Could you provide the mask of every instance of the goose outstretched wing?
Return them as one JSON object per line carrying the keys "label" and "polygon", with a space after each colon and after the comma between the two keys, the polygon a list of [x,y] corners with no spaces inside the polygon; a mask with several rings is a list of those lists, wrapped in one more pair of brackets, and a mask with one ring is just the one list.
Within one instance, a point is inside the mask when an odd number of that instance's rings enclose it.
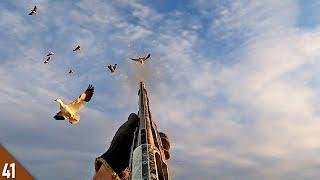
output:
{"label": "goose outstretched wing", "polygon": [[150,52],[144,59],[145,60],[149,59],[151,56]]}
{"label": "goose outstretched wing", "polygon": [[130,58],[131,60],[136,61],[140,61],[140,59],[138,58]]}
{"label": "goose outstretched wing", "polygon": [[71,103],[69,104],[68,105],[70,109],[76,112],[77,111],[82,107],[88,102],[90,101],[94,93],[94,89],[93,85],[90,84],[85,92],[83,93],[76,99]]}
{"label": "goose outstretched wing", "polygon": [[62,112],[61,111],[57,113],[54,117],[54,119],[59,120],[65,120],[65,118]]}

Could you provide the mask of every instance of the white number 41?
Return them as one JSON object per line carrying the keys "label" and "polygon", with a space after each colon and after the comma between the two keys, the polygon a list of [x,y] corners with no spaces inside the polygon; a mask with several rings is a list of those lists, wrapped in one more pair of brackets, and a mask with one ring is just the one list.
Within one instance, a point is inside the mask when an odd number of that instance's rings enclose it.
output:
{"label": "white number 41", "polygon": [[[15,177],[15,163],[10,163],[10,165],[7,163],[5,163],[3,168],[2,175],[2,176],[8,178],[6,179],[10,178],[14,179]],[[8,164],[11,169],[11,172],[8,168]]]}

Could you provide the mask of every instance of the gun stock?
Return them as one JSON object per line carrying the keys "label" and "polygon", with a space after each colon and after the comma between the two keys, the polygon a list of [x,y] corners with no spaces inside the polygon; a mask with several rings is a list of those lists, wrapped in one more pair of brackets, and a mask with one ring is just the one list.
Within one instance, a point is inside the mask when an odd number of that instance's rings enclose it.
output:
{"label": "gun stock", "polygon": [[138,91],[139,99],[139,110],[138,114],[139,118],[139,127],[136,129],[132,146],[131,150],[130,163],[131,180],[169,180],[169,175],[167,163],[164,152],[160,136],[156,125],[152,117],[150,112],[149,101],[145,87],[144,83],[140,81],[139,92]]}

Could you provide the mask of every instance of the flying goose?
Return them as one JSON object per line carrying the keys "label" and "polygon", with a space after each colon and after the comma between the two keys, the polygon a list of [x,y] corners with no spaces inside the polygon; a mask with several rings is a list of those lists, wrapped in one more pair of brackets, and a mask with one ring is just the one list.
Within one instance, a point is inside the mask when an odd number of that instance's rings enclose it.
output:
{"label": "flying goose", "polygon": [[44,64],[49,64],[50,60],[51,60],[51,56],[49,56],[44,62]]}
{"label": "flying goose", "polygon": [[50,51],[46,56],[49,56],[47,57],[54,55],[54,52]]}
{"label": "flying goose", "polygon": [[29,14],[30,15],[36,15],[37,13],[37,6],[34,6],[34,7]]}
{"label": "flying goose", "polygon": [[73,74],[74,72],[71,68],[68,73],[69,74]]}
{"label": "flying goose", "polygon": [[131,60],[139,62],[140,64],[144,64],[144,60],[145,61],[150,58],[151,54],[150,53],[145,56],[138,56],[135,58],[130,58]]}
{"label": "flying goose", "polygon": [[76,99],[72,102],[68,104],[66,104],[59,98],[55,100],[60,106],[60,112],[57,113],[54,117],[54,119],[59,120],[63,120],[67,119],[68,120],[70,124],[75,124],[79,122],[80,120],[80,115],[78,114],[78,110],[82,108],[88,102],[89,102],[92,97],[94,92],[94,88],[93,85],[90,84],[85,92],[83,93]]}
{"label": "flying goose", "polygon": [[117,67],[117,64],[111,65],[111,64],[107,66],[111,72],[112,73],[114,73]]}
{"label": "flying goose", "polygon": [[80,51],[80,45],[79,45],[74,49],[72,50],[74,51]]}

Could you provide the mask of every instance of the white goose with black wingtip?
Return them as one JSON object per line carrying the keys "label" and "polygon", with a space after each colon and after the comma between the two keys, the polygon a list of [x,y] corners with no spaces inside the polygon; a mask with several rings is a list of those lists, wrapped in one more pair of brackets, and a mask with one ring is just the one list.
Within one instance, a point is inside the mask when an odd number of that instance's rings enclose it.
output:
{"label": "white goose with black wingtip", "polygon": [[29,14],[30,15],[36,15],[38,11],[37,6],[34,6],[34,7]]}
{"label": "white goose with black wingtip", "polygon": [[74,53],[76,51],[80,51],[81,49],[80,45],[78,45],[73,49]]}
{"label": "white goose with black wingtip", "polygon": [[141,63],[139,64],[144,64],[146,60],[150,58],[151,56],[150,52],[149,54],[148,54],[145,56],[138,56],[135,58],[129,58],[132,60]]}
{"label": "white goose with black wingtip", "polygon": [[46,56],[49,56],[47,57],[54,55],[54,52],[50,51]]}
{"label": "white goose with black wingtip", "polygon": [[51,56],[47,57],[47,58],[44,62],[44,64],[49,64],[51,59]]}
{"label": "white goose with black wingtip", "polygon": [[108,65],[107,68],[111,71],[109,72],[114,73],[116,71],[117,65],[118,64],[110,65],[112,64]]}
{"label": "white goose with black wingtip", "polygon": [[78,112],[78,111],[86,105],[86,103],[90,101],[94,93],[94,89],[93,85],[89,85],[85,92],[83,93],[77,98],[72,102],[68,104],[66,104],[59,98],[55,100],[60,106],[60,112],[57,113],[54,117],[54,119],[59,120],[68,120],[70,124],[75,124],[79,122],[80,120],[80,116]]}

